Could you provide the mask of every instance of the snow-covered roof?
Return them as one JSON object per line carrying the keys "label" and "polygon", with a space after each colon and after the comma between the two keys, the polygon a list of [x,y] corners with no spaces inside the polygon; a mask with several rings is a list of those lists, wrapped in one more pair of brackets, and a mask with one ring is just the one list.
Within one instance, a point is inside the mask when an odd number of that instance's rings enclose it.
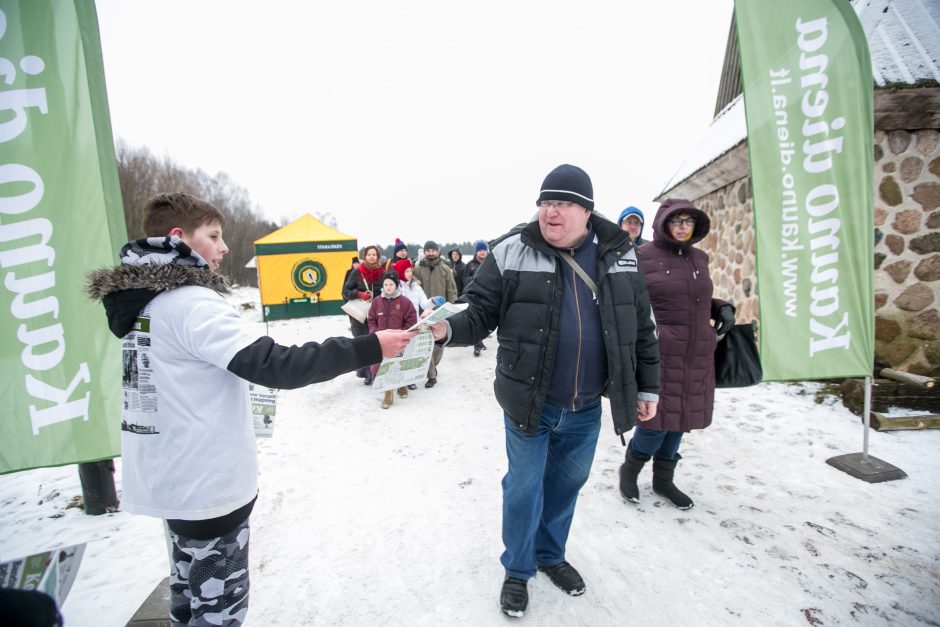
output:
{"label": "snow-covered roof", "polygon": [[940,83],[940,3],[935,0],[855,0],[853,4],[869,43],[874,81],[877,86],[932,84]]}
{"label": "snow-covered roof", "polygon": [[747,133],[745,115],[745,109],[742,94],[738,96],[716,116],[709,126],[701,139],[688,155],[675,173],[663,188],[663,193],[671,189],[742,142],[746,137]]}
{"label": "snow-covered roof", "polygon": [[[940,83],[940,2],[933,0],[853,0],[853,4],[868,40],[872,63],[873,80],[877,87],[935,85]],[[743,99],[740,95],[715,117],[700,140],[663,188],[660,198],[685,180],[729,151],[744,140],[747,134]]]}

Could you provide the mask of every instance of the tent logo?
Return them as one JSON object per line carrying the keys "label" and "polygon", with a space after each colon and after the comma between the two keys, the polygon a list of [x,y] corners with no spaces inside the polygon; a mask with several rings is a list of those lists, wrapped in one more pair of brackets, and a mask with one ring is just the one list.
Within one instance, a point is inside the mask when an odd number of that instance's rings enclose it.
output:
{"label": "tent logo", "polygon": [[291,274],[291,279],[294,286],[298,291],[309,293],[314,293],[320,291],[324,286],[326,282],[327,274],[323,265],[317,261],[308,259],[298,262],[294,267]]}

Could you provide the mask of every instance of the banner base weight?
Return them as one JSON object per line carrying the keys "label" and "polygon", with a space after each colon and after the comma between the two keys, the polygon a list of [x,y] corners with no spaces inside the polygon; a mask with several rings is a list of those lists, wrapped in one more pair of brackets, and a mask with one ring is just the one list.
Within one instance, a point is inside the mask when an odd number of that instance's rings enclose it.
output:
{"label": "banner base weight", "polygon": [[869,483],[877,483],[907,478],[906,473],[898,467],[870,455],[866,457],[862,452],[837,456],[827,459],[826,463],[854,477]]}

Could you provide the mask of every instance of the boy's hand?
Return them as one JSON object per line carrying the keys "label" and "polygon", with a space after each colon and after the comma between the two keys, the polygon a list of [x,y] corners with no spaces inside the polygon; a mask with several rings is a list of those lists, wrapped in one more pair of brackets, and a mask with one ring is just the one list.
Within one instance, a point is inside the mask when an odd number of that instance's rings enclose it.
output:
{"label": "boy's hand", "polygon": [[379,341],[382,351],[382,355],[387,358],[397,356],[402,352],[409,342],[417,333],[416,331],[410,331],[387,329],[388,330],[377,331],[375,334]]}

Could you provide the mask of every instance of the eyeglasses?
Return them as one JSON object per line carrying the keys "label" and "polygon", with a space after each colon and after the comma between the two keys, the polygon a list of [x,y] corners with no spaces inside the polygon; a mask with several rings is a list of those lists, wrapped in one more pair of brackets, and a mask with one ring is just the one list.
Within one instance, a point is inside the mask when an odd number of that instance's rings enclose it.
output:
{"label": "eyeglasses", "polygon": [[569,208],[576,203],[569,201],[563,201],[547,200],[545,201],[539,201],[536,203],[538,208],[555,209],[565,209]]}
{"label": "eyeglasses", "polygon": [[673,226],[679,226],[684,225],[691,226],[695,226],[696,222],[696,218],[675,218],[668,220],[668,223]]}

